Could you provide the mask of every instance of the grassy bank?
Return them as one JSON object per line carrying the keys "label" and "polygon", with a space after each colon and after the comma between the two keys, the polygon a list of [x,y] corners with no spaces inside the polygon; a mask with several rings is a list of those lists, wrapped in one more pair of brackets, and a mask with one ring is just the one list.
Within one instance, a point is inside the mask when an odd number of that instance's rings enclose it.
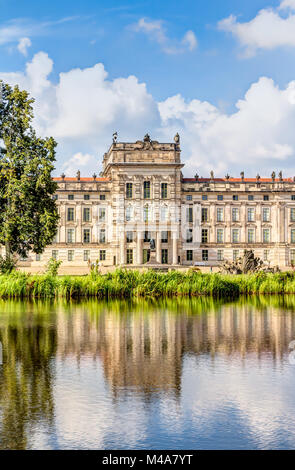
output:
{"label": "grassy bank", "polygon": [[167,273],[159,273],[152,271],[141,272],[130,270],[118,270],[104,275],[72,276],[32,275],[18,272],[0,276],[0,298],[53,298],[64,297],[68,298],[95,297],[99,299],[143,297],[147,298],[152,297],[195,296],[201,295],[217,297],[237,296],[241,294],[295,294],[295,275],[290,273],[239,275],[203,274],[190,271],[183,273],[175,271]]}

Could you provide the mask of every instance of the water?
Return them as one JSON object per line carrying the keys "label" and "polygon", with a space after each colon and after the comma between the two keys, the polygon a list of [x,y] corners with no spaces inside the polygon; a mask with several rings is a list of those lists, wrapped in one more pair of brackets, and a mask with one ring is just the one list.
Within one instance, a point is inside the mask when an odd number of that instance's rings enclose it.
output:
{"label": "water", "polygon": [[153,303],[116,301],[108,303],[92,301],[82,303],[0,302],[0,340],[3,346],[3,364],[0,368],[0,449],[271,449],[295,449],[295,367],[289,359],[288,345],[295,337],[295,297],[256,298],[225,303],[208,299],[158,301]]}

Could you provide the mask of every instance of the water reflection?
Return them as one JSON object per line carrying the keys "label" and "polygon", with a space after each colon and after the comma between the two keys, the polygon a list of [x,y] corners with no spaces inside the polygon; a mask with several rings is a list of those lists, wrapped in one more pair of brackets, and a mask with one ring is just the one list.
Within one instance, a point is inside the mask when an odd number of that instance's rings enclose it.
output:
{"label": "water reflection", "polygon": [[[231,304],[204,298],[147,302],[143,301],[129,302],[116,301],[109,303],[90,301],[84,303],[0,302],[0,340],[3,344],[4,362],[0,369],[0,448],[158,448],[220,448],[267,447],[276,441],[281,448],[295,445],[294,431],[289,431],[289,422],[295,419],[295,402],[288,386],[294,387],[295,368],[288,364],[288,345],[295,337],[295,296],[241,299]],[[288,403],[273,416],[270,404],[265,407],[270,397],[269,386],[280,395],[286,395]],[[268,440],[262,439],[257,424],[260,420],[271,432]],[[235,423],[239,428],[240,438],[233,434]],[[272,423],[274,419],[279,421],[284,416],[284,425]],[[218,428],[212,429],[212,415]]]}

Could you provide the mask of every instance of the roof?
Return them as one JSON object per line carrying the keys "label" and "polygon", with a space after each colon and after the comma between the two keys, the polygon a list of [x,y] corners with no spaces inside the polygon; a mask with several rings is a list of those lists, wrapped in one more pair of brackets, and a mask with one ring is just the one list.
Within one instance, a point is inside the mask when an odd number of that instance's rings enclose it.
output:
{"label": "roof", "polygon": [[[273,182],[272,178],[265,178],[261,177],[258,181],[257,178],[228,178],[230,179],[222,178],[197,178],[199,179],[193,178],[183,178],[182,182],[185,183],[195,183],[216,182],[223,182],[242,183],[240,182],[247,183],[258,183],[256,182],[265,183],[269,183]],[[278,177],[274,181],[277,182],[285,182],[292,183],[294,182],[293,178],[283,178],[281,181]]]}
{"label": "roof", "polygon": [[99,177],[95,179],[92,177],[82,177],[79,179],[76,178],[78,177],[64,177],[66,178],[58,177],[54,177],[53,180],[59,182],[65,182],[63,181],[70,182],[105,182],[109,181],[109,178],[103,178]]}

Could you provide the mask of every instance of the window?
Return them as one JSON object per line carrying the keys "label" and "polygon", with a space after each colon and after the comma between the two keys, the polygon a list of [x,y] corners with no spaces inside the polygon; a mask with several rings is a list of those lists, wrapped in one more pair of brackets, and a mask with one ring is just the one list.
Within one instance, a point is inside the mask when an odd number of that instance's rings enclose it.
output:
{"label": "window", "polygon": [[87,262],[90,258],[90,250],[84,250],[83,255],[83,260]]}
{"label": "window", "polygon": [[90,243],[90,229],[83,229],[83,243]]}
{"label": "window", "polygon": [[143,212],[143,216],[144,222],[150,221],[149,220],[149,207],[147,206],[145,206]]}
{"label": "window", "polygon": [[67,229],[67,243],[74,243],[75,241],[75,229],[70,228],[72,229]]}
{"label": "window", "polygon": [[264,229],[263,230],[263,242],[265,243],[269,243],[270,241],[270,229],[268,228]]}
{"label": "window", "polygon": [[68,200],[74,200],[74,195],[73,194],[69,194],[68,196]]}
{"label": "window", "polygon": [[88,194],[84,194],[84,200],[90,200],[90,195]]}
{"label": "window", "polygon": [[151,232],[147,231],[145,231],[144,234],[144,242],[150,242],[151,238]]}
{"label": "window", "polygon": [[67,211],[67,221],[74,221],[74,208],[68,208]]}
{"label": "window", "polygon": [[164,243],[168,243],[168,231],[162,231],[161,234],[161,242]]}
{"label": "window", "polygon": [[41,255],[40,254],[36,254],[36,261],[41,261]]}
{"label": "window", "polygon": [[207,195],[202,195],[202,200],[207,201],[208,197]]}
{"label": "window", "polygon": [[57,200],[58,198],[58,194],[57,196],[56,194],[52,196],[53,201],[54,200]]}
{"label": "window", "polygon": [[238,201],[238,195],[233,195],[233,199],[234,201]]}
{"label": "window", "polygon": [[262,211],[262,218],[263,222],[269,222],[270,220],[270,208],[263,208]]}
{"label": "window", "polygon": [[204,243],[208,243],[208,229],[202,229],[201,234],[201,242]]}
{"label": "window", "polygon": [[291,229],[291,243],[295,243],[295,229]]}
{"label": "window", "polygon": [[248,243],[254,243],[255,239],[255,232],[254,228],[249,228],[248,231]]}
{"label": "window", "polygon": [[162,249],[161,252],[161,260],[162,264],[168,264],[168,249]]}
{"label": "window", "polygon": [[186,198],[187,201],[192,201],[192,195],[187,195]]}
{"label": "window", "polygon": [[223,201],[223,195],[217,195],[217,200],[222,201]]}
{"label": "window", "polygon": [[186,221],[189,222],[193,222],[193,209],[192,207],[188,207],[186,210]]}
{"label": "window", "polygon": [[208,261],[208,250],[202,250],[202,261]]}
{"label": "window", "polygon": [[295,222],[295,208],[291,208],[290,211],[290,218],[291,222]]}
{"label": "window", "polygon": [[223,261],[224,259],[224,250],[220,249],[218,249],[217,252],[217,261]]}
{"label": "window", "polygon": [[254,208],[248,208],[248,222],[254,222]]}
{"label": "window", "polygon": [[150,259],[150,249],[143,249],[143,264],[147,263]]}
{"label": "window", "polygon": [[89,222],[90,220],[90,208],[83,208],[83,221],[85,222]]}
{"label": "window", "polygon": [[133,249],[127,249],[127,261],[126,259],[127,264],[133,264]]}
{"label": "window", "polygon": [[291,195],[291,200],[295,200],[295,195]]}
{"label": "window", "polygon": [[164,206],[162,208],[161,206],[160,213],[160,220],[163,221],[167,221],[168,219],[168,207]]}
{"label": "window", "polygon": [[127,231],[126,234],[126,242],[128,243],[132,243],[133,241],[133,232],[131,231]]}
{"label": "window", "polygon": [[103,194],[100,194],[100,198],[99,196],[100,200],[105,200],[106,198],[107,197]]}
{"label": "window", "polygon": [[232,242],[234,243],[238,243],[239,241],[239,229],[232,229]]}
{"label": "window", "polygon": [[269,201],[269,195],[264,195],[263,198],[264,201]]}
{"label": "window", "polygon": [[100,250],[99,253],[99,257],[100,261],[105,261],[106,259],[106,250]]}
{"label": "window", "polygon": [[53,259],[57,260],[58,256],[58,250],[52,250],[52,255],[51,255]]}
{"label": "window", "polygon": [[130,206],[129,205],[126,209],[126,221],[130,221],[132,217],[132,207]]}
{"label": "window", "polygon": [[224,212],[223,208],[217,208],[217,222],[223,222],[224,220]]}
{"label": "window", "polygon": [[232,221],[235,222],[239,221],[239,209],[237,208],[233,208],[232,211]]}
{"label": "window", "polygon": [[150,181],[145,181],[144,184],[144,199],[149,199],[150,197]]}
{"label": "window", "polygon": [[295,265],[295,250],[293,249],[291,250],[290,251],[290,259],[291,265]]}
{"label": "window", "polygon": [[99,238],[99,242],[101,243],[105,243],[106,241],[106,233],[105,229],[100,229]]}
{"label": "window", "polygon": [[106,213],[106,209],[104,208],[100,208],[99,211],[99,222],[104,222],[105,220]]}
{"label": "window", "polygon": [[187,250],[186,253],[186,260],[189,261],[193,261],[193,250]]}
{"label": "window", "polygon": [[237,260],[239,257],[239,250],[233,250],[233,261],[237,261]]}
{"label": "window", "polygon": [[126,198],[131,199],[133,195],[133,187],[132,183],[126,183]]}
{"label": "window", "polygon": [[192,243],[193,239],[193,236],[192,229],[188,229],[186,233],[186,242],[188,243]]}
{"label": "window", "polygon": [[208,220],[208,208],[202,208],[201,217],[202,222],[207,222]]}
{"label": "window", "polygon": [[52,244],[54,244],[58,243],[58,235],[57,232],[52,241]]}
{"label": "window", "polygon": [[248,195],[248,199],[249,201],[253,201],[254,200],[254,196],[252,195]]}
{"label": "window", "polygon": [[223,243],[224,241],[224,230],[222,229],[217,229],[217,243]]}
{"label": "window", "polygon": [[68,250],[68,261],[73,261],[74,257],[74,250]]}
{"label": "window", "polygon": [[267,249],[263,251],[263,261],[267,262],[268,261],[270,260],[270,251],[271,250]]}
{"label": "window", "polygon": [[161,197],[162,199],[166,199],[168,196],[168,187],[167,183],[161,183]]}

